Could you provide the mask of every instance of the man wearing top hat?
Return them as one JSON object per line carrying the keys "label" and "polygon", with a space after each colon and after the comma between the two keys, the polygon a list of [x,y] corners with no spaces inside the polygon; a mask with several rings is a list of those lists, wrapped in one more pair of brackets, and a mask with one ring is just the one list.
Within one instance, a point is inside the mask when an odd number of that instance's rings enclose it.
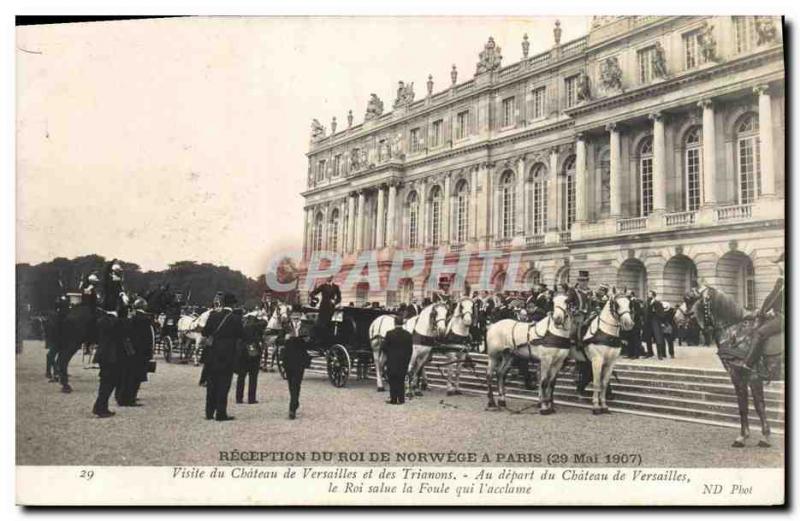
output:
{"label": "man wearing top hat", "polygon": [[206,378],[206,402],[205,417],[209,420],[226,421],[235,419],[227,414],[227,402],[235,366],[237,343],[242,339],[243,329],[241,315],[233,312],[232,307],[237,303],[234,295],[227,293],[222,298],[222,308],[211,312],[202,333],[204,337],[211,339],[211,345],[207,347],[208,351],[205,362]]}

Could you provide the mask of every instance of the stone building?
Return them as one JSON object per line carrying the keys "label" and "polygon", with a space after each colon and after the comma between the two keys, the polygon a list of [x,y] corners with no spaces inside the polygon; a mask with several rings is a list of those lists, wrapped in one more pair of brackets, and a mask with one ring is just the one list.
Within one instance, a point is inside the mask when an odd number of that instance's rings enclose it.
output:
{"label": "stone building", "polygon": [[[460,83],[454,65],[446,89],[436,91],[430,76],[424,94],[415,98],[414,85],[400,82],[391,112],[385,112],[379,96],[372,95],[362,124],[354,124],[352,110],[339,128],[333,120],[330,133],[315,119],[310,146],[305,212],[304,254],[306,263],[318,249],[339,252],[346,270],[363,250],[376,250],[383,282],[394,251],[420,250],[426,257],[492,250],[522,254],[517,283],[601,282],[636,290],[639,295],[652,288],[667,302],[677,302],[695,278],[737,295],[747,307],[757,306],[770,290],[778,272],[772,261],[785,249],[785,84],[781,20],[773,17],[683,17],[596,17],[587,35],[562,44],[559,23],[555,23],[553,47],[532,55],[526,35],[521,42],[521,60],[504,66],[500,45],[490,38],[479,54],[475,73]],[[428,294],[427,271],[401,282],[398,291],[361,285],[345,290],[344,302],[378,301],[391,304]],[[494,264],[490,282],[498,289],[509,283],[503,259]],[[468,282],[474,288],[480,269],[471,265]]]}

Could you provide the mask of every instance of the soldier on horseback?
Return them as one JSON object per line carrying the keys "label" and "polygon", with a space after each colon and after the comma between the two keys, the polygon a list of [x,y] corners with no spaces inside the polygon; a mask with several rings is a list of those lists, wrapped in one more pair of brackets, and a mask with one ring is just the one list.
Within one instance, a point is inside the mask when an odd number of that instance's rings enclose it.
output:
{"label": "soldier on horseback", "polygon": [[734,365],[738,365],[748,370],[752,371],[755,365],[761,357],[767,338],[783,333],[784,313],[784,283],[785,253],[783,253],[774,261],[780,272],[773,288],[764,301],[757,315],[760,325],[752,332],[751,344],[752,348],[744,360],[733,362]]}
{"label": "soldier on horseback", "polygon": [[124,289],[122,276],[123,272],[122,268],[115,259],[106,264],[104,278],[103,309],[107,312],[115,312],[119,318],[124,318],[127,313],[129,299]]}

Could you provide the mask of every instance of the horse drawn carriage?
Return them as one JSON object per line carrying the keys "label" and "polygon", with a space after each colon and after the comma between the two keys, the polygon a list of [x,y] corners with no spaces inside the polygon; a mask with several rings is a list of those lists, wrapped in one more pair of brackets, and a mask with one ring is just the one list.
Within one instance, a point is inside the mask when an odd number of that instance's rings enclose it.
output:
{"label": "horse drawn carriage", "polygon": [[[370,324],[378,317],[387,314],[385,310],[369,308],[344,307],[335,311],[328,327],[317,325],[318,309],[307,307],[293,310],[292,321],[299,321],[298,335],[307,339],[309,355],[313,358],[325,358],[327,376],[334,387],[344,387],[354,372],[358,379],[365,379],[370,367],[373,363],[373,350],[369,333]],[[283,348],[280,344],[276,350],[276,359],[279,372],[283,378],[287,378],[279,351]]]}

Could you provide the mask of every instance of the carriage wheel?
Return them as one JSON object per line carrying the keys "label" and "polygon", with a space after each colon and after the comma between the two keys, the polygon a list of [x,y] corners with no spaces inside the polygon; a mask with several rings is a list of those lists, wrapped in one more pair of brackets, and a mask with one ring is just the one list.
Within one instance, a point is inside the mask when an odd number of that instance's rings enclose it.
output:
{"label": "carriage wheel", "polygon": [[346,349],[341,344],[335,344],[328,349],[326,353],[327,372],[330,380],[333,385],[340,388],[345,386],[347,382],[351,368],[351,362],[350,357]]}
{"label": "carriage wheel", "polygon": [[274,359],[277,364],[278,371],[282,379],[286,380],[287,376],[285,367],[283,363],[282,355],[281,351],[285,348],[282,346],[277,346],[274,355]]}
{"label": "carriage wheel", "polygon": [[171,337],[166,336],[161,338],[162,348],[164,358],[167,363],[171,363],[172,356],[173,352],[173,345]]}

